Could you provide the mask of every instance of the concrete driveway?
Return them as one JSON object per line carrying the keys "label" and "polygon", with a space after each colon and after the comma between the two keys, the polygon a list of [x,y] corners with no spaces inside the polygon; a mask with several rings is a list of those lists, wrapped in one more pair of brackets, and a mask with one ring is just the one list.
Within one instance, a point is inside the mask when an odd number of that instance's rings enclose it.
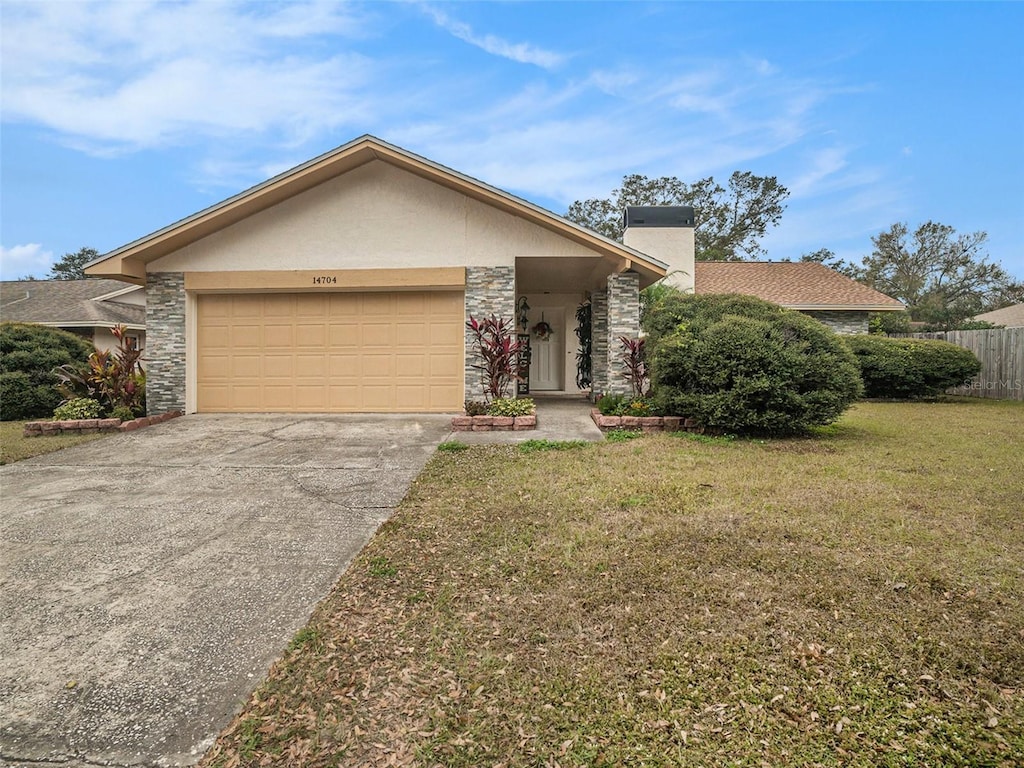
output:
{"label": "concrete driveway", "polygon": [[0,761],[12,764],[188,766],[198,760],[381,522],[387,519],[436,446],[449,433],[449,416],[330,416],[242,415],[238,416],[190,416],[0,468]]}

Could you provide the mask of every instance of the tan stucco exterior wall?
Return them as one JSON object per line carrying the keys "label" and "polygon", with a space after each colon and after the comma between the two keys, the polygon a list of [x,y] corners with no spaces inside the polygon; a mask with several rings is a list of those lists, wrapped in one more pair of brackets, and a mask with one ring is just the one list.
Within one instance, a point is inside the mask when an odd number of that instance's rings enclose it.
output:
{"label": "tan stucco exterior wall", "polygon": [[685,292],[693,292],[695,284],[694,275],[695,247],[694,230],[690,227],[630,227],[625,230],[623,240],[625,245],[668,264],[668,273],[664,279],[665,283],[675,286]]}
{"label": "tan stucco exterior wall", "polygon": [[148,264],[148,272],[304,269],[347,269],[458,266],[514,266],[516,256],[592,256],[592,251],[542,228],[388,164],[376,160]]}

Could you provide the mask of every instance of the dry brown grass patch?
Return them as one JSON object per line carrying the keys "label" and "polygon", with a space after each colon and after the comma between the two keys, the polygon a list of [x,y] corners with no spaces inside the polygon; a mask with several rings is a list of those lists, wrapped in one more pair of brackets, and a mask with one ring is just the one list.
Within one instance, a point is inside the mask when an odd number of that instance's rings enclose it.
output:
{"label": "dry brown grass patch", "polygon": [[835,428],[802,441],[695,441],[665,435],[571,451],[536,451],[481,447],[436,456],[412,488],[398,513],[379,532],[205,760],[203,765],[754,765],[1015,765],[1024,760],[1024,535],[1019,445],[1024,409],[1017,404],[971,403],[861,404]]}

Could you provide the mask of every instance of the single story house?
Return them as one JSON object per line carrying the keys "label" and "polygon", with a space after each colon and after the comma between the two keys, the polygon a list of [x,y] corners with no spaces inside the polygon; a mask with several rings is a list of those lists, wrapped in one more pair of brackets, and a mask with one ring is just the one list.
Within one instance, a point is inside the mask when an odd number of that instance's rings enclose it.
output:
{"label": "single story house", "polygon": [[624,243],[613,241],[520,198],[372,136],[364,136],[101,257],[86,267],[87,274],[146,285],[147,401],[151,412],[458,412],[465,400],[483,397],[478,357],[464,324],[469,316],[514,318],[519,332],[531,339],[530,392],[576,392],[576,309],[589,298],[592,310],[592,382],[596,392],[627,392],[617,338],[639,334],[639,291],[671,273],[676,281],[694,275],[693,209],[629,209]]}
{"label": "single story house", "polygon": [[1024,327],[1024,303],[1021,303],[977,315],[973,320],[983,321],[1008,328],[1015,328]]}
{"label": "single story house", "polygon": [[116,348],[118,343],[111,331],[112,326],[121,325],[126,327],[128,336],[141,348],[145,348],[145,291],[143,287],[111,279],[84,279],[80,280],[29,280],[0,282],[0,321],[35,323],[54,327],[74,333],[87,339],[101,352]]}

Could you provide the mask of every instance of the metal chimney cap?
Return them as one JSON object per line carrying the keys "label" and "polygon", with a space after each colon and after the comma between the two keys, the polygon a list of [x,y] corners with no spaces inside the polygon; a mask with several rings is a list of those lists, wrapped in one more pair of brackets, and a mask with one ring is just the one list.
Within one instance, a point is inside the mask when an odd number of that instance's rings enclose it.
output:
{"label": "metal chimney cap", "polygon": [[642,227],[653,228],[675,228],[694,227],[694,208],[690,206],[626,206],[624,213],[624,228]]}

